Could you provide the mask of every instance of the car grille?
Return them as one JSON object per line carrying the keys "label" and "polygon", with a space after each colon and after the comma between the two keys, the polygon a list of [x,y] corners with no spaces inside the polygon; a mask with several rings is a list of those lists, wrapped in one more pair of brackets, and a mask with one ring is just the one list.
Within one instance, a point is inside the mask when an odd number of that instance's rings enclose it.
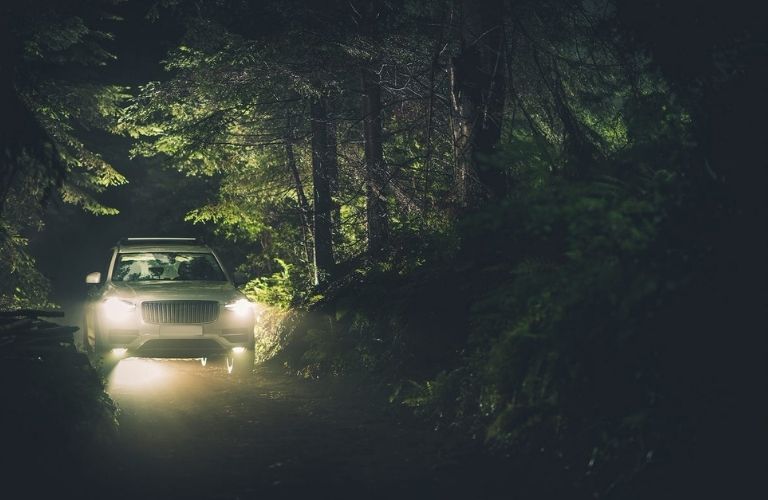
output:
{"label": "car grille", "polygon": [[219,304],[214,301],[153,301],[153,302],[142,302],[142,315],[145,322],[156,324],[184,324],[207,323],[213,322],[218,318],[219,308]]}

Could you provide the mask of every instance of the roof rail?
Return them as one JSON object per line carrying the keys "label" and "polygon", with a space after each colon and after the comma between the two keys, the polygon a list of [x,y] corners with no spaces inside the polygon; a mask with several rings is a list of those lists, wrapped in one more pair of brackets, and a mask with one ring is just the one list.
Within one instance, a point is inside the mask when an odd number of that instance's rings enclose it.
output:
{"label": "roof rail", "polygon": [[117,242],[117,246],[135,244],[158,244],[187,243],[204,244],[203,238],[189,237],[184,237],[180,238],[174,237],[131,237],[129,238],[122,238]]}

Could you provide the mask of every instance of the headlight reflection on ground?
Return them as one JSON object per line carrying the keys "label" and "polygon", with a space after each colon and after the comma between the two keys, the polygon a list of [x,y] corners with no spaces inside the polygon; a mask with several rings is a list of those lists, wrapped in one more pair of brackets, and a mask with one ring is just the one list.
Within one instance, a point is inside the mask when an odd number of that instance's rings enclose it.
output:
{"label": "headlight reflection on ground", "polygon": [[173,370],[158,360],[135,358],[128,358],[120,361],[110,375],[109,380],[108,387],[110,391],[117,389],[142,389],[154,387],[167,384],[173,377]]}

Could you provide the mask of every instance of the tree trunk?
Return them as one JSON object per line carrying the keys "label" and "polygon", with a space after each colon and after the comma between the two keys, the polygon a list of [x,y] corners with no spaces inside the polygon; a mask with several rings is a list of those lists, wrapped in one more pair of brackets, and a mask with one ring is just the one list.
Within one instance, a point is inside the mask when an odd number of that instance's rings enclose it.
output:
{"label": "tree trunk", "polygon": [[312,137],[312,159],[314,211],[313,224],[315,272],[315,284],[321,286],[326,284],[332,279],[335,264],[334,260],[332,234],[332,204],[329,166],[332,160],[328,147],[328,125],[325,99],[321,98],[314,98],[310,103],[310,114]]}
{"label": "tree trunk", "polygon": [[339,179],[336,128],[336,122],[335,118],[331,112],[332,106],[326,106],[327,137],[328,165],[329,184],[332,203],[331,217],[333,241],[334,245],[339,245],[341,237],[341,206],[338,199],[339,193]]}
{"label": "tree trunk", "polygon": [[285,139],[285,145],[286,163],[293,179],[297,195],[304,251],[308,263],[314,263],[314,254],[310,236],[312,232],[311,222],[310,207],[307,199],[305,195],[304,189],[300,174],[297,167],[293,147],[294,138],[289,118],[288,129]]}
{"label": "tree trunk", "polygon": [[386,197],[388,179],[383,157],[382,132],[382,123],[381,118],[382,110],[380,85],[373,80],[373,76],[370,71],[363,69],[362,76],[363,103],[362,101],[366,176],[366,202],[368,250],[371,255],[378,255],[386,248],[389,234],[388,214]]}
{"label": "tree trunk", "polygon": [[489,1],[476,5],[470,0],[457,0],[456,7],[460,26],[458,31],[459,53],[451,60],[450,75],[452,114],[452,126],[455,158],[454,183],[458,205],[464,207],[476,206],[483,198],[504,196],[507,190],[507,181],[504,171],[493,165],[488,165],[487,156],[495,151],[500,139],[506,89],[504,67],[503,0]]}
{"label": "tree trunk", "polygon": [[543,66],[538,50],[532,50],[532,56],[540,76],[545,83],[552,97],[556,114],[563,126],[564,136],[564,148],[569,164],[566,170],[566,174],[573,178],[584,179],[590,177],[592,165],[598,160],[599,152],[583,131],[582,127],[569,105],[565,89],[562,83],[563,77],[558,69],[556,59],[552,56],[547,67]]}

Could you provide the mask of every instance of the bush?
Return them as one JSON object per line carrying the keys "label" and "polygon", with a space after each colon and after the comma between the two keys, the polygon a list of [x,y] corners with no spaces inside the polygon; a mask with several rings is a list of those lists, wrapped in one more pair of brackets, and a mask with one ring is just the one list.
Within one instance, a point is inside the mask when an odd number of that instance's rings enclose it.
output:
{"label": "bush", "polygon": [[[681,177],[660,171],[627,184],[609,179],[573,183],[554,178],[539,188],[515,193],[503,202],[464,219],[460,262],[475,262],[473,269],[459,279],[482,282],[485,290],[473,296],[470,307],[468,349],[462,364],[424,383],[404,401],[440,423],[483,435],[487,445],[503,454],[521,457],[541,457],[542,468],[562,471],[557,484],[577,485],[584,495],[603,495],[632,483],[659,459],[692,446],[689,436],[679,431],[692,422],[677,406],[664,404],[685,391],[668,378],[670,366],[689,363],[686,358],[675,358],[676,346],[697,341],[671,327],[666,318],[686,313],[678,309],[680,296],[690,292],[692,278],[705,266],[706,251],[700,244],[699,221],[712,219]],[[537,478],[550,473],[538,470]]]}
{"label": "bush", "polygon": [[290,266],[283,260],[277,258],[273,260],[280,266],[281,270],[269,276],[263,277],[259,277],[247,283],[242,291],[251,299],[259,303],[284,309],[288,308],[292,302],[296,293],[294,285],[291,279]]}
{"label": "bush", "polygon": [[48,300],[50,289],[50,283],[38,270],[34,259],[27,250],[28,240],[20,235],[17,229],[12,224],[0,219],[0,253],[3,257],[0,261],[0,310],[6,310],[22,308],[33,308],[38,307],[49,308],[53,306]]}
{"label": "bush", "polygon": [[[4,399],[3,410],[0,414],[0,428],[2,432],[3,453],[0,461],[9,489],[21,488],[37,499],[36,492],[54,490],[65,491],[68,486],[84,481],[85,470],[102,461],[104,450],[108,449],[116,437],[117,427],[117,407],[106,393],[102,377],[90,364],[86,355],[77,351],[72,343],[48,336],[43,330],[31,329],[27,331],[14,330],[14,339],[5,334],[0,352],[0,386]],[[29,478],[38,474],[47,479],[41,483],[30,482]]]}
{"label": "bush", "polygon": [[687,456],[703,452],[704,430],[724,424],[712,413],[713,394],[722,395],[707,363],[717,360],[718,321],[708,325],[706,318],[722,318],[721,295],[712,293],[713,285],[728,283],[727,271],[708,272],[716,267],[708,225],[722,219],[721,209],[685,177],[662,169],[625,179],[609,178],[575,181],[548,176],[521,183],[507,199],[464,217],[459,228],[461,245],[457,253],[420,254],[417,266],[390,261],[367,267],[291,323],[280,358],[296,372],[309,376],[369,373],[391,387],[391,401],[407,405],[439,427],[478,437],[491,449],[514,460],[522,476],[560,489],[550,495],[643,497],[642,491],[661,491],[663,486],[639,488],[643,478],[664,477],[683,485],[675,471],[695,468],[684,464]]}

